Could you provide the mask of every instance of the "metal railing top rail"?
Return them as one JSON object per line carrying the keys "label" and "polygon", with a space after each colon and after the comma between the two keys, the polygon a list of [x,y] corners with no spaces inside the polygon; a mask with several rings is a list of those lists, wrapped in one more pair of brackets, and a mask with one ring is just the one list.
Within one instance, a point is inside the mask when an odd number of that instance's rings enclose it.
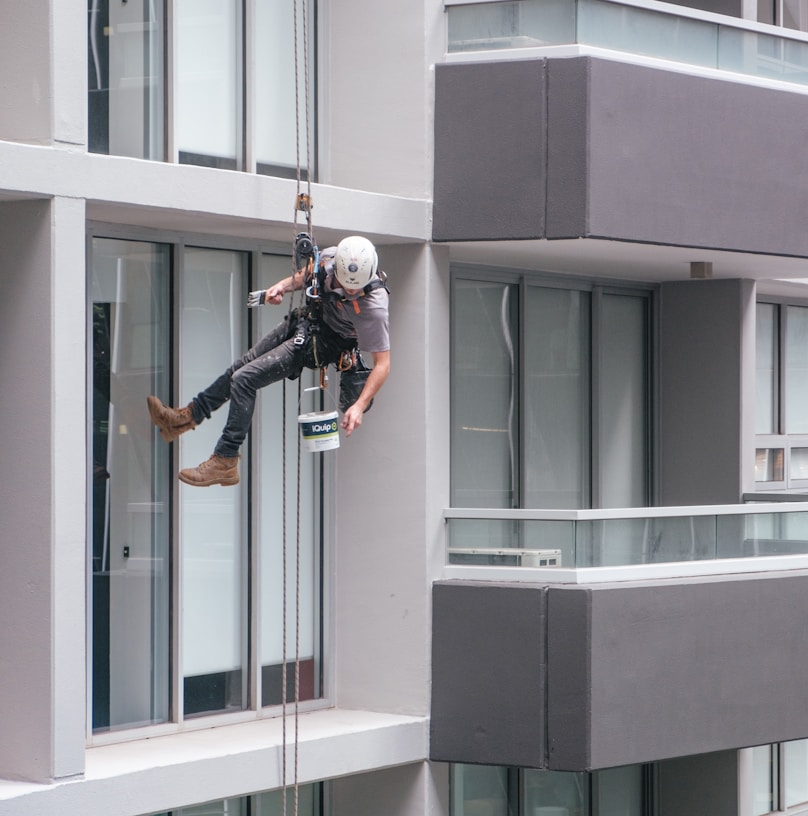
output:
{"label": "metal railing top rail", "polygon": [[[735,28],[768,35],[781,39],[808,42],[808,32],[731,16],[666,2],[659,0],[598,0],[602,2],[633,7],[643,10],[654,11],[676,17],[691,19],[730,28]],[[515,1],[513,0],[444,0],[444,8],[467,5],[494,4]]]}
{"label": "metal railing top rail", "polygon": [[800,500],[793,501],[779,500],[748,504],[726,505],[665,506],[651,507],[584,509],[519,509],[497,508],[444,508],[443,519],[537,521],[582,521],[628,519],[718,516],[767,514],[780,514],[800,512],[808,512],[808,501]]}

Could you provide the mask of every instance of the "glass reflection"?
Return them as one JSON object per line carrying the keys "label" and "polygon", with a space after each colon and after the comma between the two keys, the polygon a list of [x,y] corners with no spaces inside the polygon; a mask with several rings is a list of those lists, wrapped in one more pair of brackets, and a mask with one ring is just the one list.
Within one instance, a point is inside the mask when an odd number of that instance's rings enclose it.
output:
{"label": "glass reflection", "polygon": [[144,407],[147,394],[167,391],[169,364],[168,327],[169,247],[142,242],[95,239],[92,246],[91,284],[93,356],[92,449],[92,729],[100,731],[166,721],[169,716],[169,595],[170,582],[168,449],[152,427]]}

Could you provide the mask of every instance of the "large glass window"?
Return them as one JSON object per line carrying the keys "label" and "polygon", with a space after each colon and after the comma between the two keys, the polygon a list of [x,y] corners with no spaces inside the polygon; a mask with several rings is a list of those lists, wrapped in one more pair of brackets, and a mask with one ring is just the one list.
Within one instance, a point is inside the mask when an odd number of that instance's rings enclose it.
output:
{"label": "large glass window", "polygon": [[452,766],[451,779],[451,816],[644,816],[643,804],[647,785],[644,765],[629,766],[588,773],[577,773],[490,766],[457,764]]}
{"label": "large glass window", "polygon": [[89,118],[88,139],[90,152],[157,160],[164,160],[164,21],[164,0],[129,0],[123,3],[106,0],[88,0],[88,108]]}
{"label": "large glass window", "polygon": [[[246,703],[246,556],[246,479],[234,487],[213,486],[203,489],[181,486],[181,551],[182,635],[185,715],[244,707]],[[180,353],[180,389],[183,404],[202,390],[245,351],[247,343],[245,304],[247,288],[247,257],[242,253],[217,250],[189,248],[185,250],[181,286]],[[226,406],[193,432],[180,437],[180,468],[194,467],[212,454],[227,415]],[[248,463],[242,454],[241,470],[248,473]]]}
{"label": "large glass window", "polygon": [[147,394],[166,392],[170,380],[169,325],[170,251],[165,245],[135,241],[96,239],[93,243],[89,286],[92,309],[92,490],[91,494],[92,728],[102,731],[162,722],[169,718],[169,596],[171,580],[168,448],[156,439],[144,407]]}
{"label": "large glass window", "polygon": [[177,28],[177,101],[175,130],[180,162],[235,169],[240,165],[239,146],[242,78],[240,70],[241,58],[241,0],[175,0]]}
{"label": "large glass window", "polygon": [[779,427],[779,309],[773,304],[762,303],[757,305],[756,326],[756,410],[755,426],[757,434],[776,434]]}
{"label": "large glass window", "polygon": [[[260,562],[262,705],[277,705],[283,701],[283,667],[285,662],[287,702],[295,698],[295,669],[299,664],[298,699],[307,700],[321,696],[321,559],[320,530],[322,469],[333,459],[300,451],[297,414],[320,408],[320,392],[303,390],[314,386],[315,372],[305,371],[300,379],[262,390],[260,400],[260,433],[257,445],[257,470],[262,498],[259,522]],[[290,259],[282,256],[264,255],[261,260],[260,286],[282,278],[290,273]],[[285,317],[289,304],[263,307],[258,313],[258,334],[263,335]],[[284,639],[283,614],[284,601],[286,610]],[[286,580],[284,586],[284,559],[286,563]],[[285,457],[283,428],[285,423]]]}
{"label": "large glass window", "polygon": [[590,360],[589,316],[590,312],[589,292],[529,286],[526,290],[526,315],[524,323],[525,420],[520,449],[524,458],[525,487],[523,507],[585,507],[590,505],[588,464],[590,399],[589,382]]}
{"label": "large glass window", "polygon": [[808,306],[783,303],[758,303],[756,313],[756,408],[755,425],[757,437],[755,465],[755,480],[759,487],[770,490],[785,489],[803,489],[808,487]]}
{"label": "large glass window", "polygon": [[298,164],[304,177],[316,163],[316,0],[268,0],[249,4],[244,0],[135,0],[114,3],[108,0],[88,0],[88,147],[91,152],[225,168],[253,170],[270,175],[296,177]]}
{"label": "large glass window", "polygon": [[238,486],[195,488],[176,481],[176,470],[197,465],[211,455],[227,417],[227,405],[170,445],[164,442],[149,420],[145,397],[154,393],[167,403],[185,405],[243,354],[249,342],[284,318],[288,304],[248,312],[245,301],[253,267],[261,287],[289,274],[290,257],[226,249],[93,237],[90,246],[90,292],[92,320],[92,484],[90,569],[91,573],[91,727],[95,734],[253,708],[257,717],[277,713],[261,709],[281,705],[284,663],[288,701],[314,699],[323,695],[323,516],[329,512],[322,483],[333,478],[333,455],[300,451],[297,415],[337,396],[305,389],[314,385],[314,372],[305,371],[301,380],[261,389],[249,441],[242,448]]}
{"label": "large glass window", "polygon": [[788,742],[761,746],[750,749],[752,781],[752,816],[765,816],[770,813],[808,813],[808,740],[796,740]]}
{"label": "large glass window", "polygon": [[[284,796],[281,790],[265,792],[248,796],[215,801],[186,807],[153,816],[283,816],[294,812],[294,791],[291,787],[286,790],[286,805],[284,809]],[[319,784],[299,785],[297,793],[297,813],[301,816],[320,816],[323,812],[323,785]]]}
{"label": "large glass window", "polygon": [[518,287],[514,284],[457,279],[454,293],[452,413],[452,444],[453,504],[457,506],[506,508],[518,505],[518,482],[516,448],[519,441],[519,409],[517,387],[518,353]]}
{"label": "large glass window", "polygon": [[583,508],[593,506],[641,506],[649,502],[649,455],[648,294],[540,285],[529,280],[486,279],[458,274],[454,280],[452,330],[452,504],[458,507]]}
{"label": "large glass window", "polygon": [[[265,174],[295,176],[299,157],[302,176],[315,157],[306,153],[315,151],[316,139],[313,131],[316,79],[316,64],[312,21],[316,11],[315,0],[298,0],[297,45],[298,61],[295,67],[294,29],[294,4],[284,0],[264,0],[256,5],[255,17],[256,41],[261,44],[256,50],[255,105],[257,172]],[[303,60],[304,53],[308,53],[308,71]]]}

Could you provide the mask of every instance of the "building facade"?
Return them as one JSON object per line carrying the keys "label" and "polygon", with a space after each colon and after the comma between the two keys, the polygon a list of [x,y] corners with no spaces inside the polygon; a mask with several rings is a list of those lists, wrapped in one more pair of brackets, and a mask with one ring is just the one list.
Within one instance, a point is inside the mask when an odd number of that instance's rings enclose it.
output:
{"label": "building facade", "polygon": [[[808,812],[808,648],[804,635],[808,592],[808,358],[808,239],[802,224],[808,192],[802,161],[808,122],[808,21],[799,2],[671,5],[650,0],[447,0],[284,4],[268,0],[36,0],[3,9],[0,95],[0,413],[7,428],[0,565],[0,816],[57,814],[305,816],[749,816]],[[187,488],[175,474],[211,453],[225,410],[168,445],[148,421],[146,395],[182,406],[285,315],[289,304],[247,311],[247,294],[289,275],[294,237],[309,227],[299,196],[311,196],[311,235],[321,249],[355,233],[375,241],[391,292],[392,374],[359,429],[331,452],[301,451],[296,416],[334,400],[339,374],[321,391],[315,374],[262,390],[236,487]]]}

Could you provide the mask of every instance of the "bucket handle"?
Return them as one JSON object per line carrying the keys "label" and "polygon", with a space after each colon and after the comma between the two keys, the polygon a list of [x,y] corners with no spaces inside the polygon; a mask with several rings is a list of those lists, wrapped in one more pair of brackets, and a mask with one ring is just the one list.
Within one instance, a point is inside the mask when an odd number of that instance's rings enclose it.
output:
{"label": "bucket handle", "polygon": [[[339,407],[337,403],[336,399],[333,394],[329,394],[327,388],[323,388],[319,385],[308,387],[303,389],[303,392],[318,391],[322,391],[326,393],[331,399],[334,403],[334,406],[339,414]],[[302,408],[301,407],[302,395],[298,402],[298,414]]]}

